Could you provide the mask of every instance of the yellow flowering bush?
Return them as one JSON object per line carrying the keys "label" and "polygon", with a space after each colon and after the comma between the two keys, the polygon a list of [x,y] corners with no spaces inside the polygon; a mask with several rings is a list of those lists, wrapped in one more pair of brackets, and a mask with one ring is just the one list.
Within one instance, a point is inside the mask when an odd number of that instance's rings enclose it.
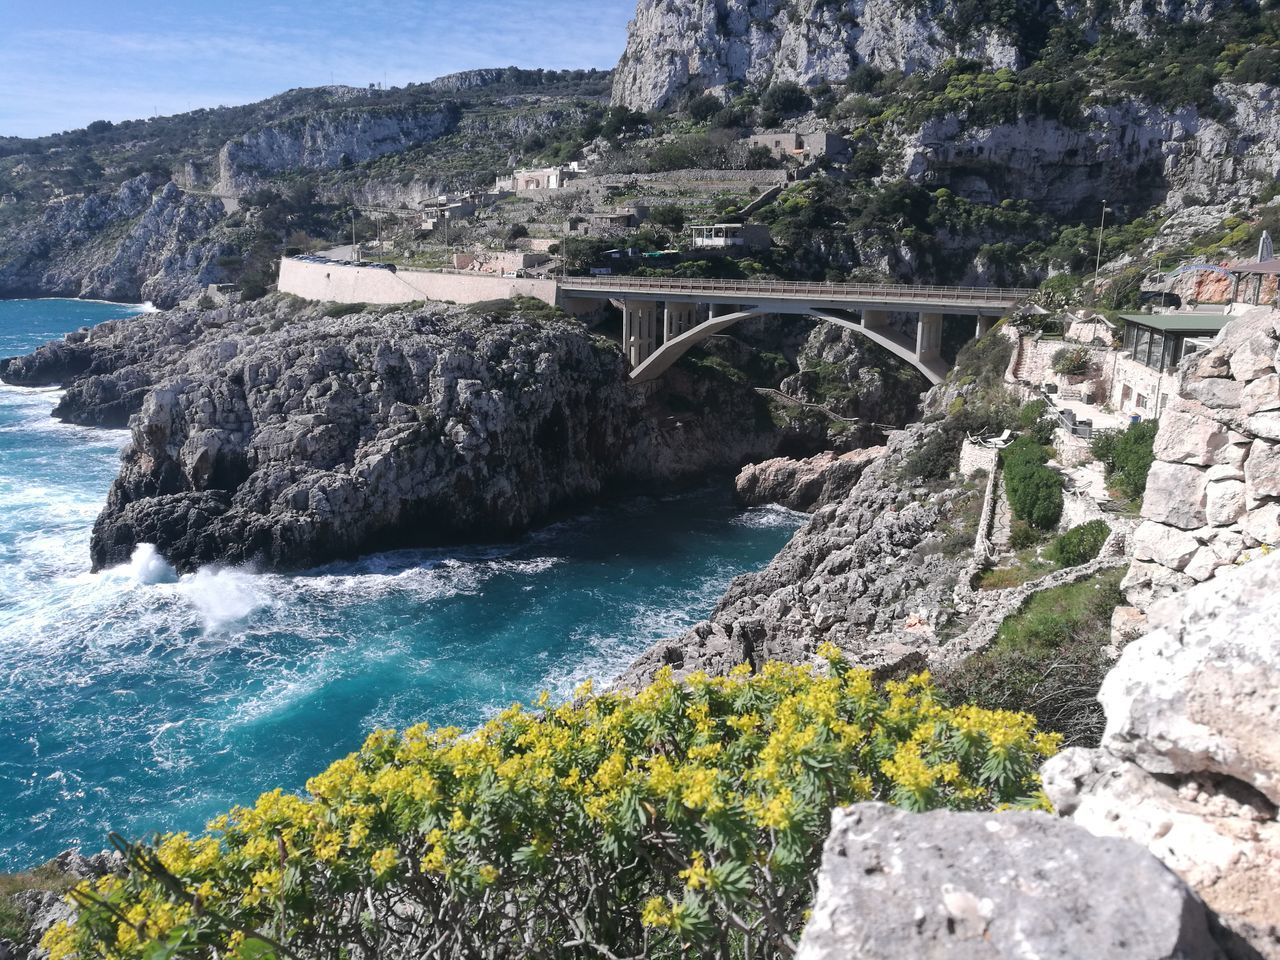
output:
{"label": "yellow flowering bush", "polygon": [[868,672],[852,668],[830,647],[828,671],[771,663],[752,676],[745,668],[728,677],[673,680],[668,670],[638,695],[580,693],[571,703],[510,708],[473,733],[424,727],[373,733],[361,749],[309,781],[304,797],[275,791],[212,822],[202,837],[175,834],[126,848],[128,871],[76,889],[77,920],[52,929],[45,942],[54,960],[232,958],[667,956],[716,951],[754,957],[790,956],[812,898],[812,878],[834,806],[876,798],[914,809],[977,809],[1042,803],[1035,770],[1058,746],[1027,715],[943,705],[925,674],[877,688]]}

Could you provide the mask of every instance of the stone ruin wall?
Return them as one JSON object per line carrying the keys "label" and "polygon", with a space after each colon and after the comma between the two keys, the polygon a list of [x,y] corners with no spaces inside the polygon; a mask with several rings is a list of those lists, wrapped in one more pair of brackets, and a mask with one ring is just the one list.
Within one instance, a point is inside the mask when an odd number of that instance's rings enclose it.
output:
{"label": "stone ruin wall", "polygon": [[1163,411],[1142,511],[1143,520],[1134,537],[1135,560],[1123,586],[1131,603],[1143,610],[1156,600],[1213,577],[1218,569],[1242,563],[1280,545],[1280,312],[1266,307],[1249,311],[1225,328],[1210,349],[1186,360],[1179,372],[1179,390]]}

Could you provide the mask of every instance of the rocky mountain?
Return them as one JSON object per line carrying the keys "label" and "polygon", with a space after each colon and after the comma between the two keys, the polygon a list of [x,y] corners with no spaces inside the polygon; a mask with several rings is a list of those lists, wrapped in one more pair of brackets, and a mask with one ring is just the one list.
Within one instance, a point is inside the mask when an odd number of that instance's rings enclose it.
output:
{"label": "rocky mountain", "polygon": [[1231,0],[1208,0],[1077,4],[1059,0],[1038,0],[1008,5],[968,4],[938,0],[770,0],[639,0],[625,51],[615,72],[613,102],[640,110],[663,108],[691,90],[722,93],[744,85],[759,88],[788,80],[808,87],[823,82],[841,82],[860,64],[907,75],[933,70],[952,58],[977,59],[993,69],[1027,67],[1055,21],[1075,20],[1087,36],[1113,29],[1147,37],[1160,23],[1201,23],[1234,6]]}
{"label": "rocky mountain", "polygon": [[709,93],[734,108],[768,100],[769,91],[794,83],[811,93],[814,110],[773,110],[764,122],[789,128],[839,130],[855,140],[862,157],[853,165],[886,183],[901,179],[991,206],[1025,200],[1061,219],[1093,219],[1103,201],[1114,204],[1124,220],[1159,204],[1171,209],[1255,196],[1280,173],[1276,136],[1280,123],[1280,52],[1273,48],[1270,15],[1253,3],[1199,2],[1077,4],[1051,0],[1004,5],[878,0],[762,0],[704,3],[641,0],[614,81],[613,102],[637,109],[675,109],[699,93]]}

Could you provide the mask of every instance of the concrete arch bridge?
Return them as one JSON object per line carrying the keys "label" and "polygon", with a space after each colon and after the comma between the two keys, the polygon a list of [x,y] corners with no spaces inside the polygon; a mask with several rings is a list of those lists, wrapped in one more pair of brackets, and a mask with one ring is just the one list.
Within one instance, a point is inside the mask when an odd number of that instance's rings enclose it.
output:
{"label": "concrete arch bridge", "polygon": [[[997,319],[1032,296],[1033,290],[1020,288],[986,288],[885,284],[843,284],[778,281],[732,281],[605,277],[579,278],[568,277],[557,280],[559,303],[571,312],[587,312],[594,301],[615,301],[623,313],[622,338],[634,383],[656,379],[694,345],[751,317],[774,314],[816,317],[854,330],[914,366],[934,385],[942,380],[950,366],[940,354],[944,322],[971,323],[977,337],[985,333]],[[917,314],[914,335],[892,326],[890,314]]]}

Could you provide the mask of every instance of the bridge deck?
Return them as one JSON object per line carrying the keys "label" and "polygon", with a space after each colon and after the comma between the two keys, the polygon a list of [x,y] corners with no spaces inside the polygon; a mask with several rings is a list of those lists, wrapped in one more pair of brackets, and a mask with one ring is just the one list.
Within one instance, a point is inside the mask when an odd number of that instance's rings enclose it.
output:
{"label": "bridge deck", "polygon": [[946,313],[948,307],[967,313],[983,310],[1006,310],[1028,299],[1035,291],[1024,288],[990,288],[895,284],[848,284],[783,281],[732,281],[618,277],[568,278],[558,281],[560,291],[570,296],[597,298],[634,296],[655,299],[764,305],[770,302],[781,304],[792,303],[939,309]]}

